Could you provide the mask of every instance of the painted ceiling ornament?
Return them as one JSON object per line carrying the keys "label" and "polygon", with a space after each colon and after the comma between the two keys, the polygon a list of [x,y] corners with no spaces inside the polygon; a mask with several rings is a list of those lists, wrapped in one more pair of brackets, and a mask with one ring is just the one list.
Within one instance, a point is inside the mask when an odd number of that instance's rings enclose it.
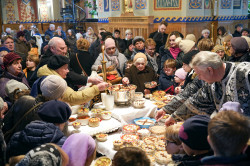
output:
{"label": "painted ceiling ornament", "polygon": [[221,9],[230,9],[232,5],[232,0],[221,0]]}
{"label": "painted ceiling ornament", "polygon": [[189,0],[189,9],[201,9],[202,4],[202,0]]}
{"label": "painted ceiling ornament", "polygon": [[23,3],[27,5],[31,0],[22,0]]}

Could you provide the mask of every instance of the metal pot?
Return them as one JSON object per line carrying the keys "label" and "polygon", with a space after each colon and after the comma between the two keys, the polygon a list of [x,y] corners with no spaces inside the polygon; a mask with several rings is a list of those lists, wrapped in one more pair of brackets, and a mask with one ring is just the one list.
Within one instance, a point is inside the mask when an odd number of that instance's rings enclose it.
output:
{"label": "metal pot", "polygon": [[136,85],[132,85],[132,84],[125,86],[127,85],[119,84],[115,84],[117,85],[113,85],[110,87],[108,89],[111,95],[114,95],[114,101],[116,105],[128,105],[132,102],[131,101],[134,97],[135,91],[137,87]]}

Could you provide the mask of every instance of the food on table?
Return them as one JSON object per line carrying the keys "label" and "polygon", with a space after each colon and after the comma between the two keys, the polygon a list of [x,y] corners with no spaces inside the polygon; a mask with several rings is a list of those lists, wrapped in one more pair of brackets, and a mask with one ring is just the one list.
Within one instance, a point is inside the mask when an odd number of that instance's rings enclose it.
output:
{"label": "food on table", "polygon": [[105,142],[107,139],[108,134],[103,134],[101,133],[96,135],[97,140],[101,142]]}
{"label": "food on table", "polygon": [[75,121],[77,119],[73,117],[70,117],[68,121],[71,122]]}
{"label": "food on table", "polygon": [[166,104],[163,102],[154,102],[156,103],[152,103],[158,107],[156,108],[160,108],[159,109],[165,106]]}
{"label": "food on table", "polygon": [[126,135],[122,135],[121,138],[124,142],[137,142],[139,140],[139,136],[134,134],[124,134]]}
{"label": "food on table", "polygon": [[165,122],[166,120],[170,115],[168,114],[166,114],[162,117],[161,122]]}
{"label": "food on table", "polygon": [[101,115],[102,119],[107,120],[111,118],[111,112],[109,111],[105,111],[101,112]]}
{"label": "food on table", "polygon": [[121,147],[123,145],[123,141],[121,140],[116,140],[113,142],[114,150],[118,151]]}
{"label": "food on table", "polygon": [[143,108],[145,103],[145,99],[135,99],[133,102],[133,106],[136,108]]}
{"label": "food on table", "polygon": [[175,96],[173,95],[166,95],[167,99],[171,101]]}
{"label": "food on table", "polygon": [[150,136],[151,137],[146,137],[143,139],[145,144],[151,145],[149,144],[155,144],[158,140],[158,138]]}
{"label": "food on table", "polygon": [[158,90],[154,91],[152,95],[155,97],[161,97],[166,95],[166,92],[161,90]]}
{"label": "food on table", "polygon": [[166,141],[166,140],[165,136],[161,137],[158,137],[158,143],[161,143],[165,145]]}
{"label": "food on table", "polygon": [[160,101],[164,102],[166,101],[170,102],[168,101],[166,96],[153,96],[153,99],[156,101]]}
{"label": "food on table", "polygon": [[113,91],[127,91],[134,90],[138,87],[135,85],[128,85],[119,84],[111,86],[108,88],[108,90]]}
{"label": "food on table", "polygon": [[135,92],[134,97],[136,99],[142,99],[143,97],[143,93],[141,92]]}
{"label": "food on table", "polygon": [[137,131],[137,135],[138,134],[140,139],[143,139],[145,137],[149,137],[150,135],[150,131],[147,129],[141,129]]}
{"label": "food on table", "polygon": [[155,161],[155,157],[152,155],[149,154],[147,155],[150,160],[151,164],[149,165],[153,166]]}
{"label": "food on table", "polygon": [[156,162],[163,165],[167,165],[171,160],[171,156],[166,152],[168,151],[159,151],[155,153],[155,156]]}
{"label": "food on table", "polygon": [[153,120],[147,119],[140,119],[142,120],[137,120],[135,123],[138,125],[153,125],[155,122]]}
{"label": "food on table", "polygon": [[96,117],[101,118],[101,113],[105,110],[101,109],[92,109],[91,112],[92,117]]}
{"label": "food on table", "polygon": [[111,164],[111,159],[107,157],[101,157],[97,159],[94,166],[110,166]]}
{"label": "food on table", "polygon": [[165,143],[161,142],[157,142],[155,145],[157,151],[165,151],[166,150]]}
{"label": "food on table", "polygon": [[81,123],[79,122],[73,122],[72,124],[73,126],[76,130],[80,128],[81,127]]}
{"label": "food on table", "polygon": [[153,88],[157,86],[157,82],[153,81],[149,82],[145,82],[145,84],[144,82],[145,88],[149,88],[149,89]]}
{"label": "food on table", "polygon": [[80,125],[87,125],[89,121],[90,117],[91,116],[79,116],[77,117],[78,121],[82,124]]}
{"label": "food on table", "polygon": [[142,149],[148,154],[150,154],[154,153],[155,149],[155,146],[153,145],[142,145]]}
{"label": "food on table", "polygon": [[87,108],[80,108],[78,111],[78,116],[83,116],[88,115],[89,111],[89,109]]}
{"label": "food on table", "polygon": [[90,118],[89,121],[89,126],[92,127],[98,127],[100,122],[100,119],[98,118]]}
{"label": "food on table", "polygon": [[135,134],[136,133],[139,128],[140,130],[140,127],[134,124],[127,124],[129,125],[124,125],[123,128],[123,133],[126,134]]}
{"label": "food on table", "polygon": [[148,99],[151,97],[149,96],[153,94],[145,94],[145,98]]}
{"label": "food on table", "polygon": [[151,133],[157,136],[163,136],[161,135],[165,136],[166,131],[166,127],[164,126],[153,126],[151,127],[150,127],[149,131],[150,129]]}

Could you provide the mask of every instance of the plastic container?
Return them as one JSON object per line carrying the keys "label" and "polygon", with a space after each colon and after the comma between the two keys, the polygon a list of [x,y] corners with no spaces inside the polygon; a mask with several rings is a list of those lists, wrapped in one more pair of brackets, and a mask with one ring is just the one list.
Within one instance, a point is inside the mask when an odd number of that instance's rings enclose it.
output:
{"label": "plastic container", "polygon": [[149,127],[154,125],[156,122],[156,120],[152,118],[147,117],[144,117],[140,118],[134,119],[134,123],[139,126],[141,127],[139,128],[149,128]]}

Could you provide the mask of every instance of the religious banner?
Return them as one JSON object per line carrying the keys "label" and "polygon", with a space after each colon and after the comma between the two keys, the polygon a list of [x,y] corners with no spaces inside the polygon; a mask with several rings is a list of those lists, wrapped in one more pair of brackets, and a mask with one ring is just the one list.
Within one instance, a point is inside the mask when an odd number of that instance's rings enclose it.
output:
{"label": "religious banner", "polygon": [[120,11],[120,0],[111,0],[111,7],[112,11]]}
{"label": "religious banner", "polygon": [[104,12],[109,12],[109,0],[104,0]]}
{"label": "religious banner", "polygon": [[46,0],[40,0],[39,4],[40,2],[39,7],[39,16],[40,20],[48,20],[49,18],[48,17],[47,4]]}
{"label": "religious banner", "polygon": [[212,1],[210,0],[205,0],[204,5],[204,9],[211,9]]}
{"label": "religious banner", "polygon": [[202,7],[202,0],[189,0],[189,9],[201,9]]}
{"label": "religious banner", "polygon": [[136,0],[135,3],[135,8],[138,9],[146,9],[146,0]]}
{"label": "religious banner", "polygon": [[241,7],[245,10],[248,9],[248,0],[243,0],[243,7]]}
{"label": "religious banner", "polygon": [[6,9],[7,23],[11,22],[15,20],[15,12],[14,7],[15,5],[13,0],[6,0],[4,8],[5,6]]}
{"label": "religious banner", "polygon": [[233,7],[233,9],[241,9],[241,0],[234,0]]}
{"label": "religious banner", "polygon": [[231,9],[232,4],[232,0],[221,0],[221,9]]}
{"label": "religious banner", "polygon": [[154,0],[154,10],[181,10],[181,5],[182,1],[180,0]]}
{"label": "religious banner", "polygon": [[98,0],[98,6],[97,4],[98,8],[98,14],[100,12],[104,12],[103,1],[104,0]]}
{"label": "religious banner", "polygon": [[26,0],[17,0],[18,8],[19,15],[19,19],[23,21],[29,21],[36,20],[37,18],[37,6],[36,1]]}

